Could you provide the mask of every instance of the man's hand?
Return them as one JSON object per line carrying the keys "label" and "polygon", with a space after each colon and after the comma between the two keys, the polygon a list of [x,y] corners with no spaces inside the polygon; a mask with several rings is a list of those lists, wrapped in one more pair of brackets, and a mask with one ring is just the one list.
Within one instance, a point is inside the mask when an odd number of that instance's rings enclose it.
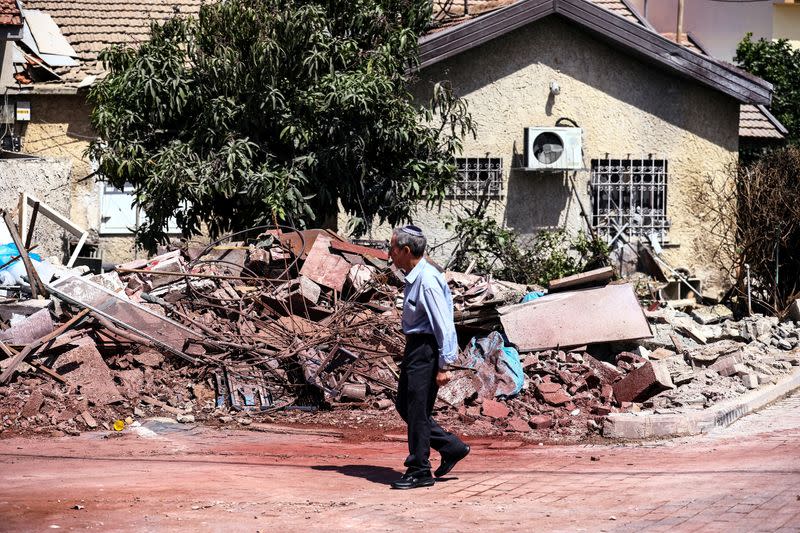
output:
{"label": "man's hand", "polygon": [[440,370],[437,374],[436,379],[436,383],[438,387],[442,387],[450,381],[451,377],[451,373],[448,371],[444,371]]}

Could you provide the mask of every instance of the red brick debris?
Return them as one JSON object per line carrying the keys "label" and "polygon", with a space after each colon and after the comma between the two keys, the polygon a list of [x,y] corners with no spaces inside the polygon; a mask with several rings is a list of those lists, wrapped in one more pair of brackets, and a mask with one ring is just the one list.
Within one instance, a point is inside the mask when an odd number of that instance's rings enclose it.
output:
{"label": "red brick debris", "polygon": [[[279,227],[232,235],[207,246],[166,249],[157,257],[135,261],[100,275],[57,266],[53,279],[42,280],[39,298],[29,298],[24,289],[6,294],[0,304],[0,433],[26,431],[73,434],[97,428],[110,430],[116,420],[131,422],[153,416],[171,416],[181,422],[249,425],[281,419],[342,425],[343,420],[383,427],[403,425],[393,410],[404,343],[400,321],[403,274],[387,264],[385,250],[351,243],[330,230],[297,230]],[[461,433],[555,435],[576,438],[601,431],[607,415],[622,411],[700,404],[699,408],[774,379],[798,362],[791,351],[783,359],[754,350],[757,343],[727,340],[701,347],[684,337],[681,351],[673,351],[669,339],[652,352],[640,346],[616,352],[608,345],[546,350],[519,355],[524,386],[516,391],[500,358],[487,357],[481,365],[454,371],[455,378],[440,391],[436,415]],[[455,303],[456,323],[462,346],[471,346],[471,337],[503,342],[499,317],[504,306],[517,303],[532,287],[456,272],[445,272]],[[737,335],[784,335],[774,342],[790,343],[795,332],[765,318],[741,322]],[[657,323],[670,329],[651,342],[677,335],[687,318],[658,311]]]}

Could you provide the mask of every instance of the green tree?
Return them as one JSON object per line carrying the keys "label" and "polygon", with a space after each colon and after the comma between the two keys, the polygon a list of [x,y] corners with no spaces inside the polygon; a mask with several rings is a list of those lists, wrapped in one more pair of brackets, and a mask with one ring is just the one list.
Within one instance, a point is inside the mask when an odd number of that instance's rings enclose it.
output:
{"label": "green tree", "polygon": [[774,87],[774,93],[771,111],[775,116],[788,130],[788,139],[795,144],[800,143],[800,82],[800,50],[794,49],[785,38],[774,41],[767,41],[762,38],[757,41],[752,41],[752,33],[748,33],[738,46],[734,61],[743,69],[772,83]]}
{"label": "green tree", "polygon": [[92,144],[88,152],[99,162],[101,174],[114,186],[132,183],[136,201],[150,220],[137,229],[137,242],[150,249],[164,240],[166,224],[173,215],[186,236],[197,234],[205,223],[213,236],[277,219],[298,225],[323,223],[337,214],[339,200],[354,222],[352,229],[362,234],[375,219],[395,224],[409,219],[419,202],[438,203],[455,174],[453,155],[460,151],[462,138],[475,131],[465,103],[442,84],[436,85],[431,103],[416,105],[408,89],[418,56],[417,40],[431,19],[429,0],[231,0],[203,5],[197,18],[177,18],[151,26],[151,38],[137,48],[114,46],[101,53],[109,75],[91,90],[92,123],[102,140]]}

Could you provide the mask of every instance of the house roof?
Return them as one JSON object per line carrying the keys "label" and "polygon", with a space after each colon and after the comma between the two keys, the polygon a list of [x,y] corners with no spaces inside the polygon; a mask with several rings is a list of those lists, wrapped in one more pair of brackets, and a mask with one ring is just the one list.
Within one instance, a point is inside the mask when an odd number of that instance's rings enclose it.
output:
{"label": "house roof", "polygon": [[[493,10],[513,4],[520,0],[467,0],[455,2],[451,0],[434,0],[434,20],[443,20],[442,26],[452,26],[463,22],[467,19],[476,17]],[[648,22],[629,4],[629,0],[590,0],[594,3],[632,22],[648,26]]]}
{"label": "house roof", "polygon": [[[680,44],[693,52],[704,55],[708,55],[703,47],[697,41],[695,37],[688,33],[682,34]],[[661,35],[672,42],[676,42],[676,33],[672,32],[662,32]]]}
{"label": "house roof", "polygon": [[17,4],[16,0],[0,0],[0,26],[22,26],[22,19],[21,12]]}
{"label": "house roof", "polygon": [[[420,69],[466,51],[550,15],[561,16],[608,42],[645,61],[715,89],[734,98],[743,103],[758,104],[770,104],[773,85],[731,65],[702,54],[694,52],[660,35],[638,19],[635,23],[627,17],[616,14],[602,5],[603,0],[520,0],[439,32],[424,36],[420,41]],[[636,11],[628,9],[635,16]]]}
{"label": "house roof", "polygon": [[104,70],[97,58],[100,51],[111,45],[118,44],[130,45],[146,41],[149,37],[149,29],[151,21],[163,21],[177,14],[197,14],[202,0],[25,0],[23,7],[27,9],[41,10],[50,15],[79,56],[79,65],[75,67],[54,69],[64,80],[57,85],[76,86],[88,76],[101,74]]}
{"label": "house roof", "polygon": [[764,105],[742,105],[740,109],[739,136],[747,138],[778,139],[784,139],[788,131],[769,111]]}
{"label": "house roof", "polygon": [[[770,112],[764,105],[740,104],[739,135],[741,138],[779,140],[784,139],[788,131]],[[691,33],[682,35],[681,44],[699,54],[708,55],[705,46]],[[676,40],[675,33],[662,33],[662,35],[672,41]]]}

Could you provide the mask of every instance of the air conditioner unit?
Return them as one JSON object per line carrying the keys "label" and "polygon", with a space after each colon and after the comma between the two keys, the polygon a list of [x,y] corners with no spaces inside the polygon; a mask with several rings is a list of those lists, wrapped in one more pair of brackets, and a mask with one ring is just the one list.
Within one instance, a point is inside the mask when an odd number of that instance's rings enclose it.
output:
{"label": "air conditioner unit", "polygon": [[527,127],[525,131],[525,170],[575,170],[584,168],[582,153],[582,129],[574,127]]}

